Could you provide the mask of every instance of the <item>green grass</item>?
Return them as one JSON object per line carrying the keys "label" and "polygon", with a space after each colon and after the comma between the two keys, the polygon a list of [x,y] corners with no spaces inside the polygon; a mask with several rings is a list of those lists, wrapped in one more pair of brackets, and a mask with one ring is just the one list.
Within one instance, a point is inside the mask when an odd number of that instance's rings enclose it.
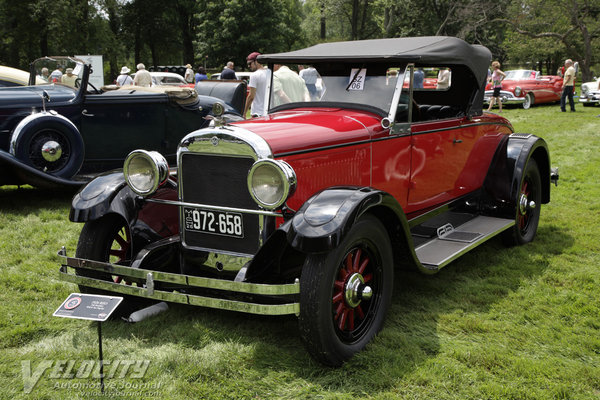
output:
{"label": "green grass", "polygon": [[[524,110],[514,107],[502,111],[518,132],[528,132],[543,137],[550,147],[553,165],[561,167],[559,187],[553,188],[551,203],[544,206],[536,241],[523,247],[505,248],[496,238],[431,277],[403,270],[396,274],[394,300],[382,332],[365,350],[339,369],[324,368],[312,360],[302,348],[295,317],[264,317],[173,305],[167,312],[132,326],[115,320],[103,324],[104,359],[111,360],[150,360],[145,378],[115,377],[107,381],[110,398],[235,399],[588,399],[600,398],[600,199],[600,108],[577,107],[577,113],[560,113],[557,104]],[[73,384],[96,383],[94,379],[60,379],[46,371],[30,394],[23,393],[22,361],[30,361],[33,370],[45,360],[97,360],[97,333],[95,323],[51,317],[53,312],[76,286],[58,281],[56,251],[64,244],[73,255],[81,225],[67,222],[71,194],[45,192],[30,188],[3,187],[0,196],[0,399],[96,398],[92,390],[73,388]],[[136,389],[142,382],[154,387]],[[61,384],[71,384],[71,388],[54,388]]]}

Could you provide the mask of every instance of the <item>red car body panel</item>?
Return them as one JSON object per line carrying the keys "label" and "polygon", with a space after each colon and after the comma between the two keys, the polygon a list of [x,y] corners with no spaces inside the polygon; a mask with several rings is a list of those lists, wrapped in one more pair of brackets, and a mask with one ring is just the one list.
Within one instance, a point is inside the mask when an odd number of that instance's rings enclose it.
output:
{"label": "red car body panel", "polygon": [[[481,187],[486,170],[503,135],[513,133],[509,121],[497,116],[486,115],[470,121],[466,117],[415,123],[412,127],[412,135],[391,136],[381,126],[380,117],[369,112],[336,108],[305,108],[274,113],[262,118],[236,123],[264,138],[269,144],[275,157],[288,162],[296,173],[300,183],[297,190],[287,203],[293,209],[297,209],[309,198],[320,190],[337,185],[351,185],[377,188],[393,195],[399,202],[407,214],[422,212],[452,199],[471,192]],[[505,129],[500,134],[497,124],[504,125]]]}

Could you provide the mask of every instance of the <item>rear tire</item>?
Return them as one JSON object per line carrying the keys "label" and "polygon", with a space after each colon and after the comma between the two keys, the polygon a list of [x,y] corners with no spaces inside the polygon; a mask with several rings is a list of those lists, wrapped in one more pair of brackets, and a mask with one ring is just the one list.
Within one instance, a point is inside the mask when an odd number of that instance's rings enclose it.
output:
{"label": "rear tire", "polygon": [[519,191],[515,200],[516,207],[515,214],[515,225],[509,230],[504,233],[503,238],[506,245],[521,245],[532,241],[535,237],[539,221],[541,210],[541,193],[542,189],[540,173],[536,162],[532,157],[527,163],[523,176]]}
{"label": "rear tire", "polygon": [[[329,253],[308,255],[302,270],[301,283],[299,324],[301,335],[308,351],[317,361],[330,366],[338,366],[364,348],[383,326],[385,315],[391,301],[393,286],[393,261],[391,244],[386,229],[378,219],[371,215],[364,215],[350,230],[340,245]],[[371,297],[365,287],[371,288]]]}

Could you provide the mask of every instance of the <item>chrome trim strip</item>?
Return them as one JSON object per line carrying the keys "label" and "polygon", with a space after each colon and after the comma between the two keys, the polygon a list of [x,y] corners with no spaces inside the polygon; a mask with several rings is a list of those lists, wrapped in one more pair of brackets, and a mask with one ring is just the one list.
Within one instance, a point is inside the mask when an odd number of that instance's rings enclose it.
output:
{"label": "chrome trim strip", "polygon": [[273,153],[268,143],[261,137],[253,132],[238,126],[228,125],[216,128],[207,128],[195,131],[185,136],[182,140],[177,152],[178,163],[180,163],[183,153],[190,152],[217,155],[225,155],[245,157],[250,157],[255,160],[263,158],[273,158]]}
{"label": "chrome trim strip", "polygon": [[187,275],[133,268],[114,264],[97,261],[71,257],[61,256],[65,258],[64,267],[78,268],[96,271],[138,279],[145,280],[150,272],[153,278],[153,282],[164,282],[178,284],[184,286],[214,289],[233,292],[263,295],[291,295],[300,293],[299,285],[299,281],[292,284],[266,284],[239,282],[220,279],[191,276]]}
{"label": "chrome trim strip", "polygon": [[229,212],[235,212],[268,216],[279,217],[283,217],[282,213],[280,213],[269,211],[258,210],[246,209],[227,207],[208,205],[178,201],[161,199],[145,199],[146,201],[156,203],[178,206],[184,206],[202,208],[212,210],[222,211]]}

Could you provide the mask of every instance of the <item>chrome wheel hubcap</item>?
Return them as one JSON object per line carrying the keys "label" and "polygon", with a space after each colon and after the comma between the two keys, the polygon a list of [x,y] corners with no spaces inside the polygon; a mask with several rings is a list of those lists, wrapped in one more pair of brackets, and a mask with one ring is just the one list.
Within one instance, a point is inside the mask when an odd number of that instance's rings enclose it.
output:
{"label": "chrome wheel hubcap", "polygon": [[351,307],[356,307],[360,304],[361,300],[369,300],[372,296],[372,290],[370,286],[364,284],[364,279],[362,275],[358,273],[354,273],[348,280],[345,288],[344,295],[345,300],[347,304]]}
{"label": "chrome wheel hubcap", "polygon": [[54,162],[60,159],[62,155],[62,149],[59,143],[55,141],[50,140],[50,141],[43,143],[41,150],[42,156],[46,161],[50,162]]}

